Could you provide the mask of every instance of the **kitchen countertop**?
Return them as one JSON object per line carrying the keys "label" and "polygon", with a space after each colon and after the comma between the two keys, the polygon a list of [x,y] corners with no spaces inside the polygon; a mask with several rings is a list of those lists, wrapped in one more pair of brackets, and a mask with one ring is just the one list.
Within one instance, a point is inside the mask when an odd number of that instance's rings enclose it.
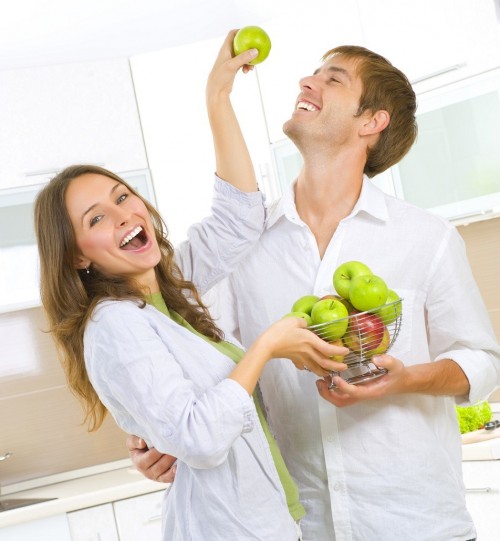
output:
{"label": "kitchen countertop", "polygon": [[[465,442],[468,440],[473,433],[478,440],[485,440],[472,443],[464,443],[462,446],[462,461],[481,460],[493,460],[500,459],[500,427],[490,431],[480,430],[462,436]],[[500,402],[492,402],[490,404],[492,411],[492,420],[500,420]]]}
{"label": "kitchen countertop", "polygon": [[[0,512],[0,528],[69,512],[110,502],[164,490],[169,485],[148,480],[135,470],[130,460],[126,459],[114,463],[104,464],[99,467],[49,477],[42,480],[37,480],[35,484],[25,483],[15,487],[6,487],[1,496],[3,498],[27,499],[40,498],[57,498],[52,500],[6,511]],[[497,437],[484,441],[462,445],[463,460],[490,460],[500,458],[500,427],[493,432],[498,433]],[[500,419],[500,402],[491,403],[494,419]]]}
{"label": "kitchen countertop", "polygon": [[48,484],[38,487],[2,495],[2,499],[13,498],[18,499],[29,498],[58,498],[52,500],[6,511],[0,512],[0,528],[77,510],[131,497],[137,496],[167,489],[168,485],[148,480],[135,470],[128,460],[119,461],[129,465],[115,469],[64,481]]}

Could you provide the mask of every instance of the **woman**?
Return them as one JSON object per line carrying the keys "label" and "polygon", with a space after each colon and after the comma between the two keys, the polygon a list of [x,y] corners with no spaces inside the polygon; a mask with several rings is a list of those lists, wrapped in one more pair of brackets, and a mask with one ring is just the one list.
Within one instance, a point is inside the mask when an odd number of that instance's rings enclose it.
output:
{"label": "woman", "polygon": [[207,82],[207,106],[214,140],[217,174],[212,216],[190,229],[189,238],[175,253],[167,239],[162,219],[154,208],[115,174],[94,166],[72,166],[57,175],[39,195],[34,212],[41,266],[41,294],[55,340],[63,353],[63,363],[70,387],[84,404],[91,431],[99,428],[108,410],[124,431],[140,435],[148,445],[178,458],[176,480],[165,501],[163,527],[165,540],[261,539],[283,541],[298,539],[296,523],[304,513],[296,491],[252,395],[264,365],[273,357],[288,357],[302,370],[305,366],[321,376],[339,365],[327,358],[339,349],[324,342],[305,328],[303,321],[292,317],[278,322],[260,336],[246,353],[225,340],[199,297],[234,268],[258,239],[263,227],[264,208],[246,146],[228,96],[238,69],[247,70],[255,50],[231,58],[232,31],[219,54]]}

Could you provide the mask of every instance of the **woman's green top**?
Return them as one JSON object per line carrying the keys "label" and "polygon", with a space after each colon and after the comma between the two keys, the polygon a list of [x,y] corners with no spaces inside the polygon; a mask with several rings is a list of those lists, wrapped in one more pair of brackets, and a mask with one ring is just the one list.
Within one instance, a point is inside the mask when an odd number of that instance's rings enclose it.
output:
{"label": "woman's green top", "polygon": [[[257,413],[265,435],[268,441],[271,453],[281,482],[283,486],[289,511],[294,520],[299,521],[305,514],[305,510],[299,500],[299,493],[298,488],[288,471],[275,440],[272,435],[264,415],[259,401],[255,393],[253,396]],[[165,303],[161,293],[154,293],[148,300],[154,307],[168,317],[206,341],[215,347],[222,353],[230,358],[236,363],[240,361],[244,354],[243,350],[235,345],[225,341],[215,342],[197,331],[181,316],[175,312],[169,310]]]}

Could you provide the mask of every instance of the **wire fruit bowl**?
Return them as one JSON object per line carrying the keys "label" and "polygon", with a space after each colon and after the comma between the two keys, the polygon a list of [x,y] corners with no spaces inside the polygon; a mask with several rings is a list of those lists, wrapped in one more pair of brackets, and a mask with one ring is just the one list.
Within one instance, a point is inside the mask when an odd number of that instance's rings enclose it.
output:
{"label": "wire fruit bowl", "polygon": [[[372,358],[376,355],[386,353],[393,345],[399,333],[402,322],[402,298],[398,300],[373,309],[369,311],[352,313],[345,318],[329,322],[309,326],[310,330],[326,341],[347,347],[350,351],[345,357],[336,359],[348,365],[347,370],[340,372],[334,371],[330,372],[330,381],[329,388],[334,388],[332,377],[339,376],[350,384],[360,384],[377,378],[387,373],[386,369],[377,367],[373,362]],[[340,339],[332,333],[332,329],[342,326],[341,322],[345,323],[347,319],[347,330]]]}

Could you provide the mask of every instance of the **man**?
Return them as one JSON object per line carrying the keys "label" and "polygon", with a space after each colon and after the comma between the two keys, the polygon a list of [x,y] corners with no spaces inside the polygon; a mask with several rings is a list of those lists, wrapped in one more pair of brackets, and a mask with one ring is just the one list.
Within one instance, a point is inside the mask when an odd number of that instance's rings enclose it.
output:
{"label": "man", "polygon": [[[500,350],[469,266],[461,238],[450,223],[379,191],[368,179],[401,160],[416,139],[415,95],[406,77],[383,58],[363,48],[346,46],[329,50],[316,73],[302,79],[294,113],[283,129],[300,151],[305,162],[296,182],[269,210],[267,226],[256,249],[229,278],[224,307],[224,330],[248,346],[268,324],[287,313],[295,300],[305,294],[332,294],[332,273],[344,261],[361,260],[403,297],[403,323],[390,354],[380,356],[376,363],[389,371],[385,376],[362,385],[350,385],[336,377],[336,390],[309,373],[298,371],[279,358],[266,366],[260,385],[269,420],[290,471],[297,481],[307,514],[301,523],[305,541],[409,541],[466,541],[475,538],[475,530],[466,508],[461,470],[461,449],[454,402],[467,404],[486,397],[500,382]],[[147,476],[159,475],[168,458],[134,452],[134,459],[142,471],[159,459]]]}

